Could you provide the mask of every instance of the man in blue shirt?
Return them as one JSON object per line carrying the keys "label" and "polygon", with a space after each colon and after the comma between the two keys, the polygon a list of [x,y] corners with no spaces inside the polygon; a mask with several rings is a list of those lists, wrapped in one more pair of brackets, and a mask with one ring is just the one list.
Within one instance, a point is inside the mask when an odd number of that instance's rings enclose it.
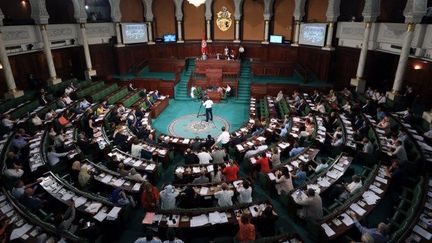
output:
{"label": "man in blue shirt", "polygon": [[377,228],[367,228],[363,226],[358,222],[356,214],[352,213],[350,215],[353,219],[356,226],[362,235],[366,234],[370,235],[373,239],[375,243],[385,243],[389,241],[389,238],[387,234],[388,230],[388,225],[384,223],[379,223]]}
{"label": "man in blue shirt", "polygon": [[293,183],[294,187],[297,187],[303,184],[306,180],[307,179],[307,175],[305,170],[305,166],[302,162],[301,164],[300,162],[299,167],[296,173],[297,174],[292,175],[293,179]]}
{"label": "man in blue shirt", "polygon": [[289,153],[289,157],[293,157],[301,153],[304,149],[304,147],[299,147],[299,144],[296,142],[293,147]]}

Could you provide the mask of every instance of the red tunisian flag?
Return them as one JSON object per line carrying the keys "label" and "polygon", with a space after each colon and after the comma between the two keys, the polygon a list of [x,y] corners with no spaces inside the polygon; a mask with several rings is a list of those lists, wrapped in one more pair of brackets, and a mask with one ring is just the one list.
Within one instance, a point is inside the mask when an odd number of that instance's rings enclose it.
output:
{"label": "red tunisian flag", "polygon": [[201,49],[201,53],[203,54],[207,54],[208,50],[206,39],[206,37],[204,33],[202,37]]}

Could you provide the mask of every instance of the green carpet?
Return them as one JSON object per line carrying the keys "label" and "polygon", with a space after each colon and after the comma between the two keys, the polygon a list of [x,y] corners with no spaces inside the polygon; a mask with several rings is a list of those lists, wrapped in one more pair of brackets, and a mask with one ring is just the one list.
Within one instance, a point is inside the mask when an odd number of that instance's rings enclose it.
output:
{"label": "green carpet", "polygon": [[[183,125],[199,120],[205,120],[205,116],[201,116],[198,120],[196,116],[200,108],[200,102],[196,101],[188,101],[170,100],[170,104],[162,114],[158,118],[153,120],[153,126],[157,131],[158,133],[168,134],[172,134],[169,130],[170,124],[174,122],[177,119],[187,115],[191,115],[189,120],[182,119],[174,128],[175,133],[188,138],[193,138],[197,136],[204,138],[209,134],[216,137],[221,131],[222,123],[217,119],[215,119],[215,124],[209,123],[210,129],[203,129],[202,132],[184,129]],[[228,102],[214,104],[213,109],[214,118],[219,117],[224,120],[229,124],[229,132],[235,131],[242,127],[245,122],[247,122],[249,109],[248,105],[238,103],[233,99],[228,99]],[[199,114],[204,114],[204,109],[202,106]]]}

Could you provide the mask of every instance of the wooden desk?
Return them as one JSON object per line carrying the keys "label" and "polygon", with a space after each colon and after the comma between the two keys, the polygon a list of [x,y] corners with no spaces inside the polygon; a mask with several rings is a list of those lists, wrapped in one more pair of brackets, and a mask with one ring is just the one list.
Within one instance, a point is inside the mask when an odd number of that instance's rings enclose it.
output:
{"label": "wooden desk", "polygon": [[155,119],[156,118],[163,112],[168,105],[169,103],[169,99],[167,96],[165,99],[156,101],[151,108],[151,118]]}
{"label": "wooden desk", "polygon": [[216,91],[207,91],[207,95],[209,98],[210,99],[215,103],[220,103],[220,102],[222,98],[222,96],[220,92]]}
{"label": "wooden desk", "polygon": [[240,61],[236,60],[225,60],[210,59],[206,60],[197,60],[195,64],[195,72],[198,73],[206,73],[207,69],[221,69],[224,74],[238,74],[240,71]]}

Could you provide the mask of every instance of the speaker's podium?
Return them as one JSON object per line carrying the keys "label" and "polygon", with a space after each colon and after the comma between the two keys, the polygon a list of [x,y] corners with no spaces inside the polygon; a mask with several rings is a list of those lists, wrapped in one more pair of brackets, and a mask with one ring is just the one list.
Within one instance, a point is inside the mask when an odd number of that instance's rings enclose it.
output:
{"label": "speaker's podium", "polygon": [[207,96],[215,102],[219,102],[221,99],[222,93],[216,90],[220,87],[225,87],[228,85],[231,87],[235,95],[237,94],[238,84],[238,79],[240,71],[240,61],[236,60],[220,60],[211,58],[206,60],[197,60],[196,63],[195,70],[188,85],[189,90],[193,86],[197,87],[201,87],[203,90],[207,90]]}

